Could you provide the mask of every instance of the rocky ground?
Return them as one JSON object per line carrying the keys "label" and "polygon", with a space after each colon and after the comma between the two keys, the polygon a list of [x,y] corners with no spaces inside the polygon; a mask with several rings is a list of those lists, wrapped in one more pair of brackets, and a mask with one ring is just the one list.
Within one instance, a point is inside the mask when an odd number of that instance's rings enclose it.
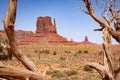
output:
{"label": "rocky ground", "polygon": [[[98,73],[85,65],[86,62],[93,62],[102,63],[102,59],[103,59],[102,55],[103,53],[102,46],[98,45],[70,45],[72,46],[64,45],[20,45],[19,47],[25,55],[29,58],[37,65],[38,69],[42,72],[46,69],[47,69],[46,76],[49,80],[101,80],[101,77],[97,74]],[[119,57],[120,59],[120,46],[112,46],[112,52],[115,59],[114,58],[115,64],[117,61]],[[10,61],[4,61],[2,62],[6,65],[10,65],[18,67],[23,67],[23,66],[14,56],[13,59]]]}

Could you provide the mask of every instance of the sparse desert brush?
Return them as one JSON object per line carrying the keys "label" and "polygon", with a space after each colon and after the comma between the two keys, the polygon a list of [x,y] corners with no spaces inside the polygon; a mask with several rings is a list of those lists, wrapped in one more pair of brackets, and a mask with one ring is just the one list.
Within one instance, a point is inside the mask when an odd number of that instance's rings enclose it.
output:
{"label": "sparse desert brush", "polygon": [[44,53],[49,54],[50,52],[50,51],[46,49],[47,50],[43,50]]}
{"label": "sparse desert brush", "polygon": [[60,60],[66,60],[66,59],[63,55],[62,57],[61,55]]}
{"label": "sparse desert brush", "polygon": [[43,50],[39,50],[39,53],[43,53]]}
{"label": "sparse desert brush", "polygon": [[38,50],[34,50],[35,54],[36,53],[40,52]]}
{"label": "sparse desert brush", "polygon": [[72,75],[71,78],[71,80],[79,80],[79,77],[76,75]]}
{"label": "sparse desert brush", "polygon": [[71,53],[71,51],[64,50],[66,51],[63,52],[67,53]]}
{"label": "sparse desert brush", "polygon": [[35,52],[40,53],[44,53],[49,54],[51,52],[47,49],[43,50],[38,50]]}
{"label": "sparse desert brush", "polygon": [[[88,73],[91,73],[91,71],[87,68],[88,69],[84,68],[85,63],[84,65],[85,60],[86,61],[90,61],[90,62],[94,60],[97,61],[99,61],[101,57],[100,55],[99,57],[99,52],[102,51],[102,47],[97,45],[92,46],[92,45],[87,46],[87,47],[84,45],[75,45],[71,46],[65,45],[47,45],[49,46],[45,45],[22,45],[20,46],[19,46],[22,51],[25,52],[26,55],[30,55],[28,57],[32,60],[34,61],[37,66],[40,65],[52,65],[52,68],[48,69],[46,73],[47,74],[46,76],[52,76],[49,80],[89,80]],[[83,67],[78,70],[75,69],[78,73],[76,75],[66,76],[68,75],[64,72],[62,71],[66,71],[67,68],[68,72],[71,70],[71,65],[73,69],[74,68],[76,68],[80,66],[81,66]],[[55,70],[58,69],[61,73],[65,75],[65,77],[62,77],[62,75],[59,79],[57,76],[53,76],[51,75],[53,75],[53,71]],[[12,62],[12,66],[14,64],[15,66],[19,66],[21,64],[17,62],[13,58]],[[113,45],[113,49],[112,47],[114,53],[118,53],[120,50],[117,51],[120,47],[114,46],[116,47],[115,49]],[[44,67],[39,67],[41,71],[45,71],[44,70],[46,66],[42,66]],[[86,54],[82,51],[86,50],[89,51],[89,54]],[[102,79],[98,79],[97,76],[93,76],[96,78],[90,80],[92,80],[100,80]],[[47,54],[43,51],[45,50],[48,50],[49,52],[49,54]],[[65,53],[65,51],[69,51],[72,53]],[[40,52],[37,53],[33,52],[36,50]],[[38,55],[40,54],[40,60],[38,56]],[[92,73],[97,74],[95,73],[93,73],[95,72],[93,70]],[[96,60],[96,56],[98,57]],[[22,47],[25,46],[26,48]],[[55,57],[56,52],[57,54]],[[83,72],[78,72],[80,71],[81,71]],[[51,55],[50,53],[51,51]],[[97,54],[94,54],[95,53]],[[76,57],[77,56],[79,57]],[[7,65],[7,62],[6,63]],[[54,65],[55,64],[57,65]]]}
{"label": "sparse desert brush", "polygon": [[53,71],[49,70],[47,70],[46,73],[46,75],[52,75],[53,73]]}
{"label": "sparse desert brush", "polygon": [[87,50],[83,50],[83,53],[89,53],[89,51]]}
{"label": "sparse desert brush", "polygon": [[79,50],[73,55],[77,57],[78,56],[82,53],[82,50]]}
{"label": "sparse desert brush", "polygon": [[57,52],[55,51],[53,51],[53,55],[57,55]]}
{"label": "sparse desert brush", "polygon": [[82,53],[82,50],[77,50],[79,51],[75,53]]}
{"label": "sparse desert brush", "polygon": [[65,77],[65,73],[61,72],[63,71],[58,70],[54,70],[52,76],[50,77],[54,78],[58,78]]}
{"label": "sparse desert brush", "polygon": [[86,71],[90,71],[91,73],[92,69],[88,66],[87,65],[83,67],[83,70]]}
{"label": "sparse desert brush", "polygon": [[60,67],[64,67],[62,68],[68,67],[67,62],[65,61],[61,61],[60,63]]}
{"label": "sparse desert brush", "polygon": [[101,51],[97,54],[100,55],[104,54],[103,53],[103,51]]}
{"label": "sparse desert brush", "polygon": [[77,75],[79,73],[75,70],[68,70],[70,71],[66,71],[64,72],[68,75],[67,76]]}

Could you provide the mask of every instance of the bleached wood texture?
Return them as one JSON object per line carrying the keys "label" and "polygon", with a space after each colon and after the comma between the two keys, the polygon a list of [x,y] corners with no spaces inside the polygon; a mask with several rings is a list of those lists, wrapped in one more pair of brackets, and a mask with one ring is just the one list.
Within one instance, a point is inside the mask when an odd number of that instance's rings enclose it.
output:
{"label": "bleached wood texture", "polygon": [[[90,0],[83,0],[83,1],[85,4],[87,10],[84,10],[82,7],[81,10],[89,15],[99,24],[102,29],[94,29],[96,30],[100,31],[98,30],[103,30],[103,28],[108,28],[108,30],[111,36],[120,44],[120,10],[117,10],[116,7],[117,6],[115,0],[110,0],[110,2],[106,4],[110,4],[107,6],[105,7],[107,7],[104,12],[102,17],[103,17],[104,20],[100,19],[95,13],[94,9],[90,2]],[[108,18],[108,16],[111,16],[111,18]],[[115,26],[112,25],[113,23],[114,25]],[[100,0],[96,0],[98,1]]]}
{"label": "bleached wood texture", "polygon": [[20,79],[29,80],[43,80],[45,79],[43,74],[37,71],[38,70],[34,63],[28,58],[24,55],[24,54],[18,47],[15,36],[15,32],[14,28],[16,16],[17,2],[17,0],[9,0],[8,10],[6,15],[3,21],[4,25],[4,28],[6,33],[9,40],[9,44],[13,55],[28,69],[22,69],[11,66],[8,66],[0,65],[0,77],[6,78],[7,79],[12,78],[16,78],[22,80]]}
{"label": "bleached wood texture", "polygon": [[[111,52],[111,35],[119,44],[120,42],[120,17],[119,13],[120,15],[120,10],[116,10],[116,5],[115,0],[110,0],[110,2],[108,6],[107,5],[104,13],[102,17],[104,18],[106,22],[105,22],[97,16],[96,15],[94,9],[91,4],[90,1],[91,0],[83,0],[84,4],[85,3],[87,10],[87,11],[81,8],[83,12],[84,12],[90,15],[101,27],[101,29],[95,29],[95,31],[103,31],[103,48],[104,52],[103,57],[104,55],[103,60],[103,64],[102,64],[87,62],[87,66],[88,65],[92,68],[96,70],[102,77],[103,80],[120,80],[120,60],[119,58],[118,65],[119,66],[112,67],[114,66],[113,61],[113,56]],[[112,16],[109,20],[108,15],[110,16],[110,15]],[[95,0],[98,1],[100,0]],[[113,25],[114,23],[114,27]]]}

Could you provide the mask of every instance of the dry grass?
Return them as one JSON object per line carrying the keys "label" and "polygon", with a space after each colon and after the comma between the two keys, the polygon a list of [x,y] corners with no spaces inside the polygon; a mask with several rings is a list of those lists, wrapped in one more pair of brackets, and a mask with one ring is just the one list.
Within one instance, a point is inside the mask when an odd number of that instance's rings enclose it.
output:
{"label": "dry grass", "polygon": [[[96,45],[63,45],[20,45],[19,47],[23,52],[28,57],[35,63],[40,71],[44,71],[47,67],[47,71],[50,72],[46,75],[49,80],[100,80],[100,76],[96,73],[97,72],[92,70],[90,71],[85,71],[85,64],[87,61],[92,62],[98,62],[96,63],[102,62],[102,46]],[[14,57],[12,61],[4,61],[4,64],[9,65],[17,66],[19,67],[23,67],[23,65],[15,58]],[[112,46],[112,54],[113,52],[116,59],[120,57],[120,46]],[[87,51],[87,53],[84,53],[84,51]],[[70,74],[72,75],[67,75]]]}

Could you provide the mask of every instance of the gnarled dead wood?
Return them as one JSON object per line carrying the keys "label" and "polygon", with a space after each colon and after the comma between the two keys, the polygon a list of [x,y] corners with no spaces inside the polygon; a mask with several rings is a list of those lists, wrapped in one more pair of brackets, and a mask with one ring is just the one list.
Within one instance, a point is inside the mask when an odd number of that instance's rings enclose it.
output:
{"label": "gnarled dead wood", "polygon": [[120,79],[119,74],[120,76],[120,65],[119,67],[120,63],[119,63],[117,68],[115,69],[117,70],[114,69],[113,64],[112,58],[111,47],[111,40],[110,35],[108,31],[108,28],[104,28],[106,29],[103,29],[103,42],[104,56],[103,54],[104,58],[103,61],[103,65],[95,63],[87,63],[87,65],[88,65],[92,68],[97,70],[97,72],[101,75],[103,80],[119,80]]}
{"label": "gnarled dead wood", "polygon": [[[87,65],[88,65],[92,68],[97,70],[97,72],[101,75],[103,80],[120,80],[120,61],[119,59],[118,67],[116,68],[113,67],[113,59],[112,59],[113,57],[111,51],[111,39],[110,35],[111,36],[119,43],[120,43],[120,19],[119,10],[117,11],[116,5],[115,1],[117,0],[110,0],[110,3],[105,7],[104,7],[105,9],[103,17],[105,19],[106,23],[101,19],[97,17],[95,13],[94,14],[94,9],[91,4],[90,1],[91,0],[83,0],[86,6],[87,10],[88,11],[81,10],[88,13],[86,14],[89,14],[101,27],[101,29],[95,29],[95,31],[103,31],[103,44],[104,54],[103,65],[95,63],[87,63]],[[111,15],[111,18],[108,18],[108,16],[110,17]]]}
{"label": "gnarled dead wood", "polygon": [[94,10],[90,2],[88,1],[90,0],[83,0],[85,4],[88,11],[85,12],[88,12],[91,17],[97,22],[99,23],[102,28],[104,28],[108,25],[105,25],[105,24],[99,17],[98,18],[94,12]]}
{"label": "gnarled dead wood", "polygon": [[17,0],[9,0],[9,4],[8,9],[6,16],[3,21],[4,25],[4,28],[8,38],[10,47],[12,51],[12,53],[20,62],[21,60],[21,62],[28,70],[18,68],[10,66],[8,66],[0,65],[0,77],[7,78],[5,79],[14,78],[20,79],[35,80],[42,80],[46,79],[42,77],[44,77],[44,75],[40,73],[38,73],[37,68],[33,62],[23,54],[21,50],[19,50],[15,37],[15,32],[14,27],[16,16]]}
{"label": "gnarled dead wood", "polygon": [[[87,9],[87,11],[86,11],[82,8],[81,8],[84,13],[88,14],[100,25],[101,29],[95,29],[95,31],[101,31],[105,28],[109,28],[109,32],[112,37],[120,44],[120,17],[119,10],[116,10],[116,5],[115,0],[110,0],[110,2],[108,6],[105,6],[108,8],[104,11],[104,15],[102,16],[105,20],[106,22],[105,24],[104,20],[101,19],[95,14],[94,9],[90,2],[90,0],[83,0],[83,2],[84,2]],[[111,16],[111,18],[108,18],[108,16]],[[114,23],[114,27],[113,25]]]}
{"label": "gnarled dead wood", "polygon": [[19,80],[24,79],[28,78],[30,80],[45,80],[44,76],[35,72],[25,69],[15,67],[11,66],[6,66],[2,65],[1,67],[0,65],[0,77],[8,79],[14,78],[15,79],[21,79]]}
{"label": "gnarled dead wood", "polygon": [[18,0],[9,0],[8,12],[7,12],[6,16],[3,21],[4,25],[4,28],[6,33],[9,40],[9,43],[13,54],[17,59],[21,61],[24,66],[28,69],[33,71],[37,71],[37,69],[33,62],[28,59],[22,52],[22,51],[19,50],[18,47],[15,37],[14,25],[15,23],[16,15],[17,1]]}

